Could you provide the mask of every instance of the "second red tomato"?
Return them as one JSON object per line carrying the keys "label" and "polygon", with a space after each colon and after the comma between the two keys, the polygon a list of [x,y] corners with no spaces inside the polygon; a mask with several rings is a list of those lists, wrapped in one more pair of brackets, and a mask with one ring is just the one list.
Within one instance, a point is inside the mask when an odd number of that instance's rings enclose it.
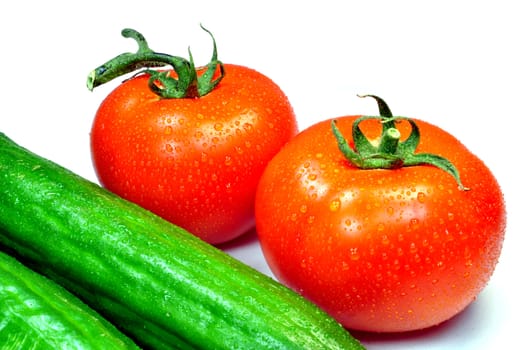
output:
{"label": "second red tomato", "polygon": [[[394,169],[378,168],[358,168],[340,148],[332,129],[332,121],[328,120],[312,125],[289,142],[270,162],[260,181],[256,199],[256,224],[264,255],[277,279],[314,302],[348,328],[376,332],[398,332],[416,330],[436,325],[454,316],[473,301],[489,280],[498,261],[505,232],[506,216],[504,198],[498,183],[486,165],[454,137],[438,127],[420,120],[414,120],[415,129],[407,119],[395,120],[385,111],[386,119],[345,115],[334,122],[346,137],[340,144],[341,148],[366,149],[369,154],[357,156],[357,162],[380,164],[384,161],[394,163]],[[401,167],[400,162],[447,159],[458,169],[465,188],[448,171],[455,173],[450,165],[441,170],[436,166],[418,164]],[[392,155],[380,150],[391,143],[388,137],[402,140]],[[416,152],[409,152],[411,143],[418,140],[417,126],[422,134]],[[380,138],[382,126],[394,124],[385,131]]]}

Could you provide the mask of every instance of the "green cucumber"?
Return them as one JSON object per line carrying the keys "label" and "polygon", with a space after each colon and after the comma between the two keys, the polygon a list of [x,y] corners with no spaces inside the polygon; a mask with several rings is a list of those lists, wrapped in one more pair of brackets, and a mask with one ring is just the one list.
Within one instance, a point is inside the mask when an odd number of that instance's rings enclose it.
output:
{"label": "green cucumber", "polygon": [[86,180],[62,167],[21,147],[0,133],[0,243],[13,249],[36,269],[66,287],[145,347],[160,349],[189,348],[220,349],[365,349],[342,326],[320,309],[288,288],[174,225]]}
{"label": "green cucumber", "polygon": [[0,324],[0,348],[6,350],[10,349],[17,350],[24,349],[43,350],[98,349],[102,350],[111,349],[139,349],[130,339],[126,337],[111,324],[77,298],[56,283],[28,268],[12,257],[0,251],[0,313],[2,317]]}

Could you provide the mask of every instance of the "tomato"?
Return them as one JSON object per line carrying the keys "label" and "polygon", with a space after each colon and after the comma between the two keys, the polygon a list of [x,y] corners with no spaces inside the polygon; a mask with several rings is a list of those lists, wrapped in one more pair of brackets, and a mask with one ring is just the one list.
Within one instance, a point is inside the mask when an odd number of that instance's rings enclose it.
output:
{"label": "tomato", "polygon": [[101,184],[113,192],[188,230],[209,243],[217,244],[234,238],[254,227],[254,201],[257,183],[266,165],[282,146],[297,133],[297,124],[293,110],[285,94],[271,79],[252,69],[240,65],[224,64],[224,78],[205,96],[180,98],[160,98],[149,86],[150,74],[140,74],[122,83],[105,98],[96,113],[91,132],[91,148],[94,166]]}
{"label": "tomato", "polygon": [[[270,162],[261,179],[256,195],[256,227],[264,255],[276,278],[317,304],[349,329],[378,332],[397,332],[421,329],[441,323],[458,313],[473,301],[489,280],[500,255],[506,222],[504,199],[498,183],[486,165],[453,136],[440,128],[422,120],[413,120],[422,135],[415,154],[432,153],[448,159],[458,171],[462,187],[448,171],[431,165],[397,166],[393,169],[361,169],[351,163],[340,150],[331,126],[332,121],[326,120],[307,128],[287,144]],[[381,132],[380,121],[366,118],[359,124],[363,134],[371,143]],[[336,124],[345,136],[360,116],[344,116],[336,119]],[[396,123],[403,141],[412,134],[412,126],[406,119]],[[350,147],[354,147],[354,140],[348,140]]]}

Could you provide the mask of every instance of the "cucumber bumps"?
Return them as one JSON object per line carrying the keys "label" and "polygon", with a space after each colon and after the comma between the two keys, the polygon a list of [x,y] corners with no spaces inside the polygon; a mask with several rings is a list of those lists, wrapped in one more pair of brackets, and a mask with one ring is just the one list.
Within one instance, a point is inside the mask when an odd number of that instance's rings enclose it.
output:
{"label": "cucumber bumps", "polygon": [[0,322],[0,344],[2,349],[66,350],[75,349],[90,349],[111,350],[140,349],[132,341],[121,333],[111,324],[69,292],[52,281],[26,267],[14,258],[0,251],[0,312],[2,318]]}
{"label": "cucumber bumps", "polygon": [[294,292],[178,227],[76,175],[71,172],[20,147],[4,135],[0,133],[0,243],[13,249],[38,270],[66,287],[136,340],[141,346],[158,349],[191,348],[218,349],[363,349],[359,342],[327,314]]}

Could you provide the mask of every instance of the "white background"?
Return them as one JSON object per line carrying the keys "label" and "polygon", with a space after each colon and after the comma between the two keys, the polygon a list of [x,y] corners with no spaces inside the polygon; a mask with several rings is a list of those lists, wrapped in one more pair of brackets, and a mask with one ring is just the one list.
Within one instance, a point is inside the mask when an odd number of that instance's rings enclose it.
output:
{"label": "white background", "polygon": [[[249,66],[267,75],[280,85],[289,97],[302,129],[320,120],[348,114],[375,114],[377,108],[371,99],[358,99],[355,94],[372,93],[385,98],[394,114],[424,119],[436,124],[458,137],[493,170],[504,191],[508,210],[508,227],[501,260],[488,286],[473,305],[457,317],[436,328],[410,334],[375,336],[357,335],[369,349],[494,349],[506,344],[523,344],[523,317],[526,311],[524,280],[526,232],[521,218],[525,207],[522,199],[527,195],[524,184],[526,110],[525,105],[527,57],[525,53],[527,26],[522,1],[322,1],[155,1],[17,1],[4,1],[0,7],[0,130],[18,143],[96,182],[91,163],[88,140],[92,120],[99,103],[118,81],[89,92],[84,85],[89,71],[119,53],[137,50],[134,41],[120,37],[121,28],[130,27],[143,32],[153,50],[185,56],[190,45],[197,65],[206,64],[211,54],[211,39],[198,27],[201,22],[215,34],[221,61]],[[264,272],[269,273],[253,234],[225,247],[230,253]]]}

